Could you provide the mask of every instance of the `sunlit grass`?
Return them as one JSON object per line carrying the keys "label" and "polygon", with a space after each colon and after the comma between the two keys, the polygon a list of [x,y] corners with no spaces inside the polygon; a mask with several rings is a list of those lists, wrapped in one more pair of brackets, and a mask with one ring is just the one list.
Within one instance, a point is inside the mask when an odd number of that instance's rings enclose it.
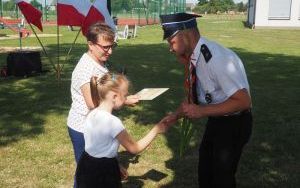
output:
{"label": "sunlit grass", "polygon": [[[203,36],[221,43],[235,51],[243,59],[248,75],[253,103],[254,123],[253,135],[250,142],[246,147],[241,160],[237,178],[239,187],[299,187],[299,158],[300,90],[299,86],[300,76],[300,32],[296,30],[276,30],[266,29],[252,30],[244,27],[241,17],[233,18],[204,16],[200,18],[198,26]],[[75,168],[73,153],[66,126],[66,119],[71,102],[70,95],[70,81],[71,73],[81,55],[86,50],[85,39],[80,35],[69,62],[65,65],[61,81],[58,83],[46,57],[42,55],[43,69],[51,70],[37,77],[0,79],[0,187],[71,187]],[[133,93],[145,87],[170,87],[169,91],[152,101],[141,102],[139,106],[131,108],[126,108],[116,113],[123,121],[128,130],[136,139],[140,138],[169,111],[175,110],[183,96],[183,68],[169,52],[166,42],[162,40],[162,31],[159,25],[138,28],[138,37],[130,40],[121,40],[110,61],[115,70],[125,66],[132,84],[131,92]],[[204,128],[204,121],[200,121],[192,141],[192,145],[183,159],[178,159],[179,145],[179,127],[174,127],[165,135],[157,138],[146,151],[137,156],[130,155],[120,150],[120,159],[124,165],[129,167],[130,179],[124,183],[124,187],[176,187],[197,187],[197,150]],[[61,26],[61,46],[62,61],[75,36],[77,31],[72,32]],[[51,38],[40,38],[54,59],[56,55],[56,37]],[[19,46],[19,40],[0,40],[0,47],[7,46]],[[22,46],[40,46],[35,38],[25,38]],[[6,65],[6,54],[0,54],[0,66]],[[56,27],[46,27],[44,33],[56,33]],[[0,29],[0,33],[5,33],[10,31]]]}

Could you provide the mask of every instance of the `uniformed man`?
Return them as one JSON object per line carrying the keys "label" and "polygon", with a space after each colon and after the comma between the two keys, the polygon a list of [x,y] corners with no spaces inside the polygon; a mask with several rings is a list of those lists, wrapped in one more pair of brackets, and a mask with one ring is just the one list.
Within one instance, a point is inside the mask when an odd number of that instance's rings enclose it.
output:
{"label": "uniformed man", "polygon": [[163,38],[168,41],[171,52],[175,54],[178,60],[189,67],[192,77],[194,73],[195,79],[189,83],[194,86],[191,93],[194,95],[194,102],[183,102],[180,106],[167,121],[173,121],[183,116],[191,118],[201,118],[208,117],[206,127],[199,150],[198,179],[200,188],[213,187],[230,188],[236,186],[235,176],[239,160],[244,146],[250,138],[252,127],[251,101],[249,85],[243,64],[239,57],[233,51],[207,39],[201,36],[197,26],[196,17],[200,16],[184,13],[175,13],[177,14],[161,15],[161,22],[164,33]]}

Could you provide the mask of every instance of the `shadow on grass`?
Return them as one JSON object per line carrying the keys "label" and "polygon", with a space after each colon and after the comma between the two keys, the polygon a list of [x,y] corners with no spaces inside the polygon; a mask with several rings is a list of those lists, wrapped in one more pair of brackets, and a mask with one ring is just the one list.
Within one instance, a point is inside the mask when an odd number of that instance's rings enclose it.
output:
{"label": "shadow on grass", "polygon": [[251,28],[251,27],[247,21],[242,21],[244,28]]}
{"label": "shadow on grass", "polygon": [[[255,53],[249,52],[243,49],[236,48],[235,50],[244,62],[250,84],[253,103],[254,125],[252,139],[246,148],[241,160],[239,170],[237,175],[239,187],[296,187],[300,184],[297,175],[299,171],[299,142],[299,126],[300,122],[299,107],[300,102],[299,81],[300,58],[296,56],[288,56],[281,54]],[[1,104],[0,109],[1,113],[0,120],[0,146],[4,146],[24,138],[31,137],[43,133],[43,125],[45,121],[45,116],[50,113],[60,114],[62,113],[67,115],[71,102],[69,89],[71,73],[81,55],[86,49],[85,45],[77,45],[71,56],[71,60],[65,66],[62,82],[58,85],[53,75],[22,79],[0,80],[0,98]],[[114,67],[126,67],[127,74],[132,83],[132,94],[146,87],[170,87],[168,91],[152,101],[142,101],[137,107],[125,108],[116,114],[124,120],[130,117],[136,122],[145,126],[158,122],[169,111],[173,111],[180,103],[183,97],[183,68],[169,52],[166,44],[150,44],[148,45],[120,45],[115,51],[110,61]],[[166,135],[168,146],[173,153],[173,158],[166,162],[166,167],[173,171],[174,177],[172,182],[161,187],[197,187],[197,161],[198,155],[197,150],[203,131],[204,122],[199,122],[200,126],[196,126],[196,132],[193,138],[193,145],[182,159],[178,159],[179,130],[178,126],[172,128]],[[143,186],[141,179],[146,178],[142,174],[140,177],[130,177],[127,183],[128,187]],[[131,156],[125,156],[125,160],[130,160]],[[57,46],[49,46],[53,51]],[[154,177],[163,177],[157,173]]]}
{"label": "shadow on grass", "polygon": [[[142,180],[151,180],[155,182],[158,182],[168,176],[164,173],[154,169],[151,169],[143,175],[139,176],[129,176],[127,180],[123,182],[123,187],[126,188],[139,188],[143,187],[144,184]],[[129,168],[129,164],[135,164],[139,163],[139,159],[140,155],[138,155],[130,154],[129,152],[125,151],[121,152],[120,152],[118,156],[120,163],[123,167],[127,169]]]}
{"label": "shadow on grass", "polygon": [[139,176],[129,176],[127,181],[124,182],[123,185],[124,188],[142,188],[144,184],[142,180],[150,180],[158,183],[158,182],[168,176],[167,175],[167,174],[161,172],[154,169],[151,169],[143,175]]}
{"label": "shadow on grass", "polygon": [[0,124],[0,146],[4,146],[11,143],[27,137],[31,137],[43,133],[44,129],[43,126],[45,122],[45,116],[50,113],[58,114],[66,112],[66,104],[67,94],[64,88],[70,84],[66,81],[62,81],[59,86],[54,76],[51,81],[43,75],[38,77],[32,77],[24,79],[16,78],[11,78],[0,81],[1,84],[0,97],[1,104],[0,109],[1,113]]}
{"label": "shadow on grass", "polygon": [[[22,139],[36,136],[44,132],[45,117],[49,114],[67,114],[71,103],[70,94],[70,73],[76,63],[70,63],[65,66],[61,82],[57,81],[54,71],[47,58],[42,55],[42,61],[43,71],[50,70],[47,74],[42,74],[38,76],[33,76],[26,78],[9,76],[8,78],[1,78],[0,83],[0,100],[1,104],[0,109],[1,113],[0,118],[0,147],[4,146]],[[79,58],[85,45],[79,45],[79,51],[75,51],[70,57],[70,62],[72,61],[77,62],[76,58]],[[1,59],[0,66],[6,66],[6,58],[7,54],[0,54]],[[55,61],[55,52],[56,46],[48,46],[50,49],[50,55]],[[66,46],[62,45],[62,51],[68,48]]]}
{"label": "shadow on grass", "polygon": [[[300,117],[299,110],[300,98],[298,97],[300,93],[298,84],[300,80],[299,68],[300,58],[297,56],[289,56],[282,54],[257,53],[249,52],[244,49],[235,48],[233,50],[237,52],[243,60],[245,65],[251,89],[253,103],[254,127],[251,142],[246,146],[237,175],[238,186],[243,187],[264,186],[268,187],[281,186],[294,186],[299,185],[298,179],[296,174],[299,174],[299,168],[294,167],[299,165],[299,154],[298,145],[299,136],[295,133],[299,132]],[[179,104],[183,96],[182,90],[183,68],[174,57],[169,54],[166,46],[162,45],[143,45],[139,46],[128,46],[121,48],[115,54],[113,61],[120,62],[128,67],[128,76],[132,81],[134,86],[134,90],[137,91],[145,87],[170,87],[170,90],[161,96],[149,102],[141,102],[142,108],[128,108],[118,113],[123,118],[134,115],[134,120],[139,123],[145,125],[159,121],[165,114],[166,112],[174,110]],[[198,148],[204,128],[204,121],[196,125],[196,132],[192,141],[194,145],[187,153],[184,158],[178,159],[179,128],[175,126],[166,136],[168,142],[168,146],[173,152],[173,158],[166,162],[166,167],[174,171],[174,182],[161,187],[197,187],[197,178]],[[288,162],[284,158],[290,158]]]}

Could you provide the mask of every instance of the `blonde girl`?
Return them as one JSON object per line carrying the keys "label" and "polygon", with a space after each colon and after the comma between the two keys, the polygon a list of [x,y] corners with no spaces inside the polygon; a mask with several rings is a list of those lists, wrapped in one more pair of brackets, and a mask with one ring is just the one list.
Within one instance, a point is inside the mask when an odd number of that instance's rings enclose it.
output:
{"label": "blonde girl", "polygon": [[121,187],[121,178],[120,169],[116,158],[118,149],[120,144],[131,153],[136,154],[144,150],[159,133],[164,133],[169,126],[161,121],[153,127],[145,137],[136,142],[128,133],[125,128],[120,119],[112,114],[112,111],[119,109],[124,105],[128,92],[129,82],[124,75],[107,73],[101,77],[92,77],[90,83],[92,100],[96,108],[89,113],[85,121],[84,128],[85,149],[79,161],[76,172],[76,180],[79,187],[105,187],[114,188]]}

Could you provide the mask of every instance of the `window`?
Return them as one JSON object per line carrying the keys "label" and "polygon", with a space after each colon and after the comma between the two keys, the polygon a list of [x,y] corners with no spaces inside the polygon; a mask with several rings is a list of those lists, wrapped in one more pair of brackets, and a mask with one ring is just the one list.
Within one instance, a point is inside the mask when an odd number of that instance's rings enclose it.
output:
{"label": "window", "polygon": [[269,0],[269,19],[290,19],[291,10],[291,6],[292,0]]}

